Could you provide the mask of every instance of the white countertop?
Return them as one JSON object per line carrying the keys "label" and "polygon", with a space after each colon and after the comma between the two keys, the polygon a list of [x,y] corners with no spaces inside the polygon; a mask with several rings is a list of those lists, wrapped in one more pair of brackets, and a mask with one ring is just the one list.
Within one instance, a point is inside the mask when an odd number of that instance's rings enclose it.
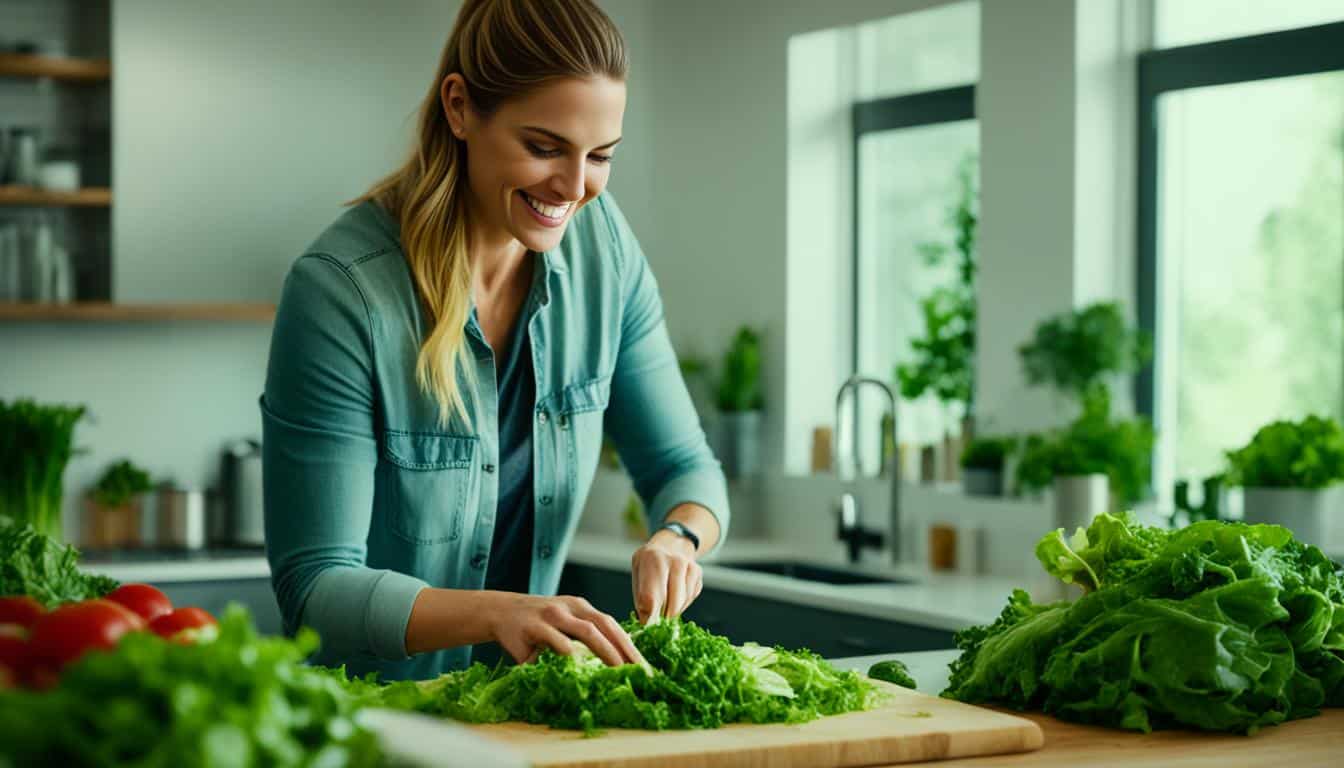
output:
{"label": "white countertop", "polygon": [[[1001,612],[1012,589],[1028,586],[1017,581],[1000,577],[934,572],[920,566],[877,563],[850,566],[843,558],[803,556],[780,544],[762,540],[728,540],[720,552],[703,563],[705,587],[945,630],[958,630],[973,624],[991,623]],[[908,580],[897,584],[833,585],[723,567],[715,562],[778,560],[788,559]],[[629,572],[635,542],[618,538],[582,535],[576,537],[569,554],[569,562]]]}
{"label": "white countertop", "polygon": [[125,583],[170,583],[248,579],[270,579],[270,570],[265,555],[259,550],[215,550],[185,551],[176,553],[123,551],[110,555],[92,552],[81,558],[80,567],[88,572],[104,575]]}

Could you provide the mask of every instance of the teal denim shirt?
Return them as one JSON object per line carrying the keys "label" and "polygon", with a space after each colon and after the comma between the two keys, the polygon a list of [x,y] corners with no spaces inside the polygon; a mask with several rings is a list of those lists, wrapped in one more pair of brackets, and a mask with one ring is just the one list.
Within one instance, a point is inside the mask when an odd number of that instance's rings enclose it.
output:
{"label": "teal denim shirt", "polygon": [[[470,663],[470,646],[407,656],[404,635],[415,597],[426,586],[480,590],[485,577],[496,513],[498,444],[495,362],[473,312],[464,330],[475,369],[475,383],[458,371],[473,426],[441,428],[436,404],[415,382],[419,346],[430,330],[399,242],[397,222],[380,207],[367,201],[345,212],[294,262],[286,278],[273,332],[262,411],[266,548],[275,591],[287,633],[308,624],[323,640],[314,662],[345,666],[352,675],[376,670],[382,679],[426,679]],[[706,442],[667,333],[656,282],[636,239],[610,195],[604,193],[574,214],[558,247],[539,256],[537,300],[526,307],[536,381],[533,448],[535,521],[530,592],[553,594],[597,465],[604,429],[613,441],[654,524],[680,503],[698,503],[713,512],[726,536],[729,517],[725,479]]]}

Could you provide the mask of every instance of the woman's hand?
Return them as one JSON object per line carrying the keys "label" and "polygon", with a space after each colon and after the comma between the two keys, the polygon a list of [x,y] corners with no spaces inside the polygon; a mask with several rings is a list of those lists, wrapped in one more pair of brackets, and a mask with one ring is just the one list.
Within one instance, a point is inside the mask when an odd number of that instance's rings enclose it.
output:
{"label": "woman's hand", "polygon": [[695,560],[695,549],[689,540],[668,530],[660,530],[635,552],[632,558],[632,586],[637,616],[641,622],[647,623],[650,618],[663,616],[678,617],[699,595],[703,586],[702,568]]}
{"label": "woman's hand", "polygon": [[537,596],[517,593],[497,592],[488,619],[491,636],[519,663],[530,663],[545,646],[561,654],[568,655],[572,652],[571,638],[581,641],[608,665],[615,666],[627,663],[647,664],[627,634],[612,617],[597,610],[586,599],[569,596]]}

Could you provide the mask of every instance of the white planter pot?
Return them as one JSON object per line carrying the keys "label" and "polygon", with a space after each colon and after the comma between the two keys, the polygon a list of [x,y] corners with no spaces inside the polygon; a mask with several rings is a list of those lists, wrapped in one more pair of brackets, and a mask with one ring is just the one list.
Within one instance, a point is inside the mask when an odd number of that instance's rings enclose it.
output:
{"label": "white planter pot", "polygon": [[1059,476],[1054,479],[1053,487],[1056,528],[1063,528],[1069,536],[1079,527],[1087,527],[1097,515],[1109,510],[1109,496],[1108,479],[1106,475],[1098,473],[1084,476]]}
{"label": "white planter pot", "polygon": [[626,534],[623,518],[625,508],[633,491],[633,483],[625,470],[600,467],[595,474],[583,511],[579,525],[579,530],[586,533],[615,537],[622,537]]}
{"label": "white planter pot", "polygon": [[961,482],[964,494],[971,496],[994,497],[1003,496],[1003,473],[997,470],[967,467],[962,469]]}
{"label": "white planter pot", "polygon": [[1344,484],[1320,489],[1248,487],[1244,489],[1243,516],[1246,523],[1263,523],[1280,525],[1291,530],[1299,541],[1319,547],[1325,547],[1331,534],[1329,526],[1333,518],[1344,516]]}
{"label": "white planter pot", "polygon": [[719,457],[726,476],[733,479],[756,474],[759,470],[759,449],[762,411],[748,411],[734,412],[720,411],[718,415],[719,431]]}

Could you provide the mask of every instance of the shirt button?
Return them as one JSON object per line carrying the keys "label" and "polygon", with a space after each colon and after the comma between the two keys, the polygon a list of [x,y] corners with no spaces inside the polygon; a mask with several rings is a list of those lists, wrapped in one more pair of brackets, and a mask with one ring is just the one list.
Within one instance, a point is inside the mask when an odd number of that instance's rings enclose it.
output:
{"label": "shirt button", "polygon": [[472,568],[479,570],[483,568],[487,559],[485,555],[481,554],[474,555],[470,562]]}
{"label": "shirt button", "polygon": [[547,545],[542,545],[539,550],[539,556],[543,559],[548,559],[552,553],[552,549]]}
{"label": "shirt button", "polygon": [[558,418],[558,423],[561,429],[567,429],[569,425],[569,420],[567,414],[561,414]]}
{"label": "shirt button", "polygon": [[489,473],[493,473],[495,469],[495,465],[486,463],[488,464],[484,464],[482,468],[484,472]]}
{"label": "shirt button", "polygon": [[539,500],[542,505],[548,505],[552,502],[552,497],[547,495],[542,495]]}
{"label": "shirt button", "polygon": [[544,411],[539,411],[537,415],[537,419],[540,424],[546,424],[548,419],[547,413]]}

